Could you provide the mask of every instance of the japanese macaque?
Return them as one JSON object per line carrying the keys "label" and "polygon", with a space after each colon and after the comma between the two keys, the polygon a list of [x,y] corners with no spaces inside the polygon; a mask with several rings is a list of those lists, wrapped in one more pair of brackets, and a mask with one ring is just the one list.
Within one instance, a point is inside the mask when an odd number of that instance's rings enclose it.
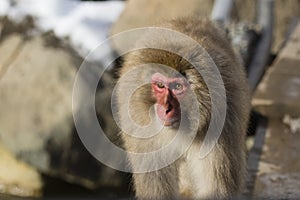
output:
{"label": "japanese macaque", "polygon": [[[245,151],[244,143],[246,133],[250,104],[248,87],[244,70],[222,31],[209,20],[189,17],[174,20],[160,26],[165,30],[173,30],[177,33],[183,33],[201,46],[202,50],[188,43],[183,39],[176,39],[172,34],[154,33],[144,35],[137,41],[139,45],[143,44],[145,48],[132,51],[124,56],[124,62],[120,71],[120,77],[117,90],[118,98],[117,102],[121,132],[125,150],[131,153],[143,154],[145,156],[136,157],[132,154],[128,155],[129,164],[133,171],[133,183],[137,199],[219,199],[235,197],[242,191],[246,172]],[[209,73],[214,66],[219,71],[224,90],[226,111],[224,123],[212,149],[205,157],[200,158],[200,150],[208,133],[209,125],[212,118],[212,94],[219,92],[209,90],[207,80],[214,81],[213,73]],[[174,156],[173,163],[167,160]],[[155,156],[147,156],[155,151]],[[220,86],[214,85],[213,90]],[[217,105],[223,102],[217,100]],[[163,149],[162,153],[156,153]],[[193,140],[189,143],[191,136]],[[213,117],[220,117],[218,114]]]}

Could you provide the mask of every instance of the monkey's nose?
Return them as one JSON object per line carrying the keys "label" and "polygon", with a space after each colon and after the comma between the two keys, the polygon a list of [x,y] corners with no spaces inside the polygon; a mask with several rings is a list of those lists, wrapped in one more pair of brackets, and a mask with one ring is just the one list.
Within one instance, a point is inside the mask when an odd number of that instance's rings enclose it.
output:
{"label": "monkey's nose", "polygon": [[166,115],[173,109],[172,105],[169,105],[167,109],[166,110]]}

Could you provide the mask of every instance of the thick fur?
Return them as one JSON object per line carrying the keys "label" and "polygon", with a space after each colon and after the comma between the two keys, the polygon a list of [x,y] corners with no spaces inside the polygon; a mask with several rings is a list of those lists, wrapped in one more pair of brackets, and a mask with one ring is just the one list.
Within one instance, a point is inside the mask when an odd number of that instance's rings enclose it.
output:
{"label": "thick fur", "polygon": [[[171,21],[161,26],[184,33],[195,40],[207,51],[218,67],[225,86],[227,101],[226,121],[221,135],[216,145],[207,157],[199,160],[199,150],[206,132],[210,117],[211,102],[209,92],[205,83],[200,74],[184,59],[177,55],[157,49],[145,49],[132,52],[125,56],[123,66],[120,71],[120,76],[141,64],[148,63],[155,63],[164,64],[176,70],[185,76],[191,85],[192,90],[197,96],[200,113],[200,127],[193,143],[186,153],[174,163],[160,170],[147,173],[133,174],[135,192],[138,199],[171,199],[182,198],[201,199],[230,198],[234,197],[242,190],[246,171],[245,152],[244,144],[250,106],[249,93],[245,73],[224,34],[212,22],[191,17]],[[166,128],[157,135],[148,139],[137,139],[127,134],[121,133],[124,143],[125,149],[132,152],[148,152],[156,150],[169,143],[174,136],[174,131]],[[131,108],[132,118],[142,125],[149,123],[149,109],[155,102],[149,85],[138,89],[131,98]],[[132,82],[136,83],[146,78],[152,73],[159,69],[159,65],[154,67],[152,72],[144,71],[132,77],[130,81],[120,83],[118,90],[118,99],[119,116],[122,124],[130,125],[123,117],[128,108],[123,107],[122,99],[127,97],[126,89]],[[160,45],[172,45],[185,55],[192,59],[196,59],[198,64],[206,70],[211,67],[201,52],[194,52],[179,41],[175,44],[169,44],[167,38],[163,38]],[[155,165],[155,161],[147,159],[140,161],[129,157],[129,162],[132,168],[136,169],[142,166]],[[147,38],[142,38],[140,42],[150,46],[153,41]]]}

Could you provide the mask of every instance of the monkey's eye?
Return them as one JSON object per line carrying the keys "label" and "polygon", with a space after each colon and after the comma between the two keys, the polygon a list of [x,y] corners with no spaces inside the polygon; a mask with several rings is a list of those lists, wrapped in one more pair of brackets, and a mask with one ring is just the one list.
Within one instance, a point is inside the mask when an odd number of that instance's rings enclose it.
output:
{"label": "monkey's eye", "polygon": [[163,83],[159,82],[156,83],[156,84],[158,88],[164,88],[165,87]]}
{"label": "monkey's eye", "polygon": [[177,83],[174,85],[174,89],[178,90],[182,90],[183,89],[183,85],[179,83]]}

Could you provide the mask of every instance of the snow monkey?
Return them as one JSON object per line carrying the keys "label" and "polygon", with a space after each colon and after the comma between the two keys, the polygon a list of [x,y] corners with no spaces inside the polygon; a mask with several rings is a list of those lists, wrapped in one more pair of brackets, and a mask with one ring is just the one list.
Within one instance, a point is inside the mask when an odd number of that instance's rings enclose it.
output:
{"label": "snow monkey", "polygon": [[[245,150],[245,138],[250,107],[249,92],[245,73],[243,68],[221,29],[209,20],[187,17],[170,21],[158,27],[180,33],[190,38],[202,47],[202,50],[189,44],[183,39],[178,39],[160,33],[156,34],[142,35],[136,44],[143,44],[145,48],[133,50],[124,56],[124,62],[120,70],[119,85],[117,89],[117,96],[118,116],[122,127],[121,136],[124,143],[124,149],[128,152],[143,154],[139,158],[129,155],[128,162],[133,172],[133,185],[137,199],[225,199],[235,197],[243,188],[246,171]],[[224,88],[226,110],[224,120],[220,134],[210,152],[204,157],[200,158],[199,152],[207,134],[212,116],[212,92],[209,88],[206,80],[214,81],[214,74],[200,73],[210,70],[214,65],[219,72]],[[186,144],[193,132],[195,133],[191,144]],[[131,73],[130,78],[122,79],[127,73]],[[131,87],[136,87],[134,92],[129,92]],[[166,164],[174,156],[173,162]],[[156,153],[163,149],[162,154]],[[217,100],[217,105],[222,103]],[[217,89],[216,85],[211,89]],[[207,55],[212,59],[212,63]],[[184,149],[183,153],[178,153]],[[219,117],[218,113],[215,117]]]}

